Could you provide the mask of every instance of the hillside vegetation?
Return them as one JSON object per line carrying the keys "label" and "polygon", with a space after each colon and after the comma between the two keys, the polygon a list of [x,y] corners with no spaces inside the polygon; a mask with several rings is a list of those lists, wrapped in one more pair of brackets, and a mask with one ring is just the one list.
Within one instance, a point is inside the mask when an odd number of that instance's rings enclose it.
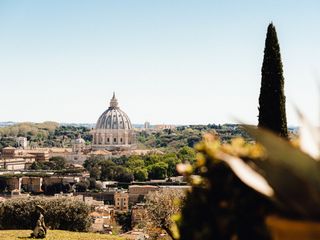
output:
{"label": "hillside vegetation", "polygon": [[92,138],[90,134],[90,129],[84,127],[64,126],[60,126],[59,123],[53,122],[33,123],[27,122],[22,123],[18,123],[14,125],[0,128],[0,149],[9,146],[16,147],[17,144],[14,138],[17,137],[25,137],[28,139],[30,147],[70,147],[72,140],[76,139],[80,134],[85,141],[89,144]]}

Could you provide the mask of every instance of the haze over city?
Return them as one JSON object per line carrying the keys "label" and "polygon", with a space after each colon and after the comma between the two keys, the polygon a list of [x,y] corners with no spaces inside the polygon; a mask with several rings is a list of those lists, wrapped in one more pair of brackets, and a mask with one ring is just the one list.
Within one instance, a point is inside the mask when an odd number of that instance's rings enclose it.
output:
{"label": "haze over city", "polygon": [[0,121],[32,121],[39,122],[48,120],[60,122],[93,123],[108,106],[114,90],[121,108],[129,115],[133,123],[142,123],[147,120],[153,123],[182,124],[201,124],[235,122],[235,118],[250,123],[257,124],[258,102],[261,79],[261,67],[267,27],[271,20],[276,27],[280,44],[285,80],[285,93],[287,100],[287,116],[289,125],[298,125],[292,105],[297,105],[314,123],[318,123],[320,94],[317,87],[320,80],[320,69],[318,64],[320,57],[320,51],[316,44],[320,42],[318,27],[320,23],[320,1],[303,1],[299,2],[283,1],[223,1],[177,1],[59,1],[0,1],[0,72],[1,94]]}

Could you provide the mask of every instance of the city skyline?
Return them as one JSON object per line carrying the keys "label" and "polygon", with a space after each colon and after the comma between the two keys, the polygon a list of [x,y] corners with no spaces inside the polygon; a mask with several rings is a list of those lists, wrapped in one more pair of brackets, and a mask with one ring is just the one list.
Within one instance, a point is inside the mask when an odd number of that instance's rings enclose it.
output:
{"label": "city skyline", "polygon": [[234,123],[239,120],[251,124],[257,124],[258,106],[264,45],[267,27],[271,20],[275,24],[279,39],[284,70],[288,125],[298,125],[293,105],[297,105],[314,123],[319,123],[320,69],[316,62],[320,59],[320,34],[316,31],[320,21],[320,17],[317,11],[320,5],[317,1],[307,1],[296,3],[288,1],[243,1],[239,2],[197,1],[59,1],[52,2],[34,1],[0,1],[0,75],[1,93],[0,122],[9,121],[19,122],[26,121],[39,122],[48,121],[82,123],[95,123],[101,112],[108,108],[110,98],[115,90],[121,108],[127,113],[133,123],[141,123],[148,121],[154,124],[183,124]]}

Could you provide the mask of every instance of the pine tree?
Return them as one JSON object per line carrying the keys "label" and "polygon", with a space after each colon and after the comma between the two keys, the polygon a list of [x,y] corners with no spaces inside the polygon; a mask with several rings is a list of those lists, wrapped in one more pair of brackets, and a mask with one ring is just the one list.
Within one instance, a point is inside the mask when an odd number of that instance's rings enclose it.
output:
{"label": "pine tree", "polygon": [[258,126],[268,129],[274,132],[280,136],[288,139],[287,123],[286,116],[285,104],[284,87],[284,81],[280,49],[277,36],[276,30],[273,24],[271,22],[268,27],[266,39],[265,43],[264,56],[262,68],[262,75],[260,92],[259,103],[259,122]]}

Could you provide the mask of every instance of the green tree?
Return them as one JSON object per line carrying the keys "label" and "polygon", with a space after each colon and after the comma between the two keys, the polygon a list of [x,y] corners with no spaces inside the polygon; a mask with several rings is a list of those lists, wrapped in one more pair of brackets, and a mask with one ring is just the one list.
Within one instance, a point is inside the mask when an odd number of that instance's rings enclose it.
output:
{"label": "green tree", "polygon": [[99,167],[100,166],[94,166],[94,168],[93,166],[89,172],[90,172],[90,178],[99,179],[101,178],[101,171]]}
{"label": "green tree", "polygon": [[276,133],[280,136],[286,138],[288,137],[286,114],[285,104],[284,85],[284,81],[280,49],[277,36],[276,30],[272,22],[268,27],[266,39],[265,43],[264,56],[262,68],[262,75],[260,92],[259,103],[259,122],[258,126],[261,127],[266,128]]}
{"label": "green tree", "polygon": [[112,180],[118,181],[120,182],[124,182],[128,183],[133,181],[134,177],[132,173],[127,169],[124,167],[120,166],[116,166],[115,168],[114,166],[114,176]]}
{"label": "green tree", "polygon": [[44,189],[45,194],[49,195],[53,195],[61,192],[66,193],[71,191],[71,187],[69,183],[63,184],[65,183],[52,183],[54,184],[47,185],[43,184],[42,187],[43,191]]}
{"label": "green tree", "polygon": [[86,192],[89,186],[89,182],[85,180],[81,181],[77,183],[76,183],[75,187],[77,192]]}
{"label": "green tree", "polygon": [[126,166],[130,169],[141,168],[145,166],[143,165],[145,165],[143,160],[140,158],[138,157],[140,156],[131,156],[127,162],[126,161]]}
{"label": "green tree", "polygon": [[30,167],[30,169],[34,170],[38,170],[43,169],[43,164],[39,162],[33,162]]}
{"label": "green tree", "polygon": [[146,168],[137,168],[133,170],[134,178],[137,181],[146,181],[148,178],[148,172]]}
{"label": "green tree", "polygon": [[176,169],[176,165],[181,162],[181,160],[175,157],[167,157],[169,158],[165,158],[164,161],[168,165],[167,172],[168,177],[177,176],[178,174]]}
{"label": "green tree", "polygon": [[7,188],[7,181],[5,179],[1,178],[0,179],[0,191],[1,193],[5,191]]}
{"label": "green tree", "polygon": [[144,161],[147,166],[150,165],[154,164],[160,161],[160,156],[161,155],[152,153],[147,155],[146,155],[144,159]]}
{"label": "green tree", "polygon": [[90,157],[86,159],[83,165],[85,169],[86,168],[89,171],[94,167],[98,165],[99,163],[105,159],[103,156],[90,156]]}
{"label": "green tree", "polygon": [[44,162],[33,162],[30,167],[30,169],[37,170],[62,170],[66,169],[66,160],[64,157],[56,156],[58,157],[53,157],[48,160],[50,161]]}
{"label": "green tree", "polygon": [[122,232],[126,232],[132,229],[131,224],[131,212],[117,212],[115,216],[115,219],[117,223],[121,226]]}
{"label": "green tree", "polygon": [[105,180],[113,180],[116,174],[115,168],[118,166],[113,162],[110,160],[104,160],[99,163],[99,165],[101,168],[101,175],[100,179]]}
{"label": "green tree", "polygon": [[[0,150],[2,150],[2,148],[9,147],[9,146],[14,147],[18,146],[17,145],[17,144],[14,138],[0,138]],[[1,134],[1,127],[0,129],[0,136]]]}
{"label": "green tree", "polygon": [[165,179],[167,176],[168,164],[167,164],[163,162],[159,162],[149,166],[149,178],[152,179]]}
{"label": "green tree", "polygon": [[57,157],[52,157],[48,160],[54,164],[54,168],[52,169],[57,170],[62,170],[66,168],[66,160],[65,158],[60,156],[55,156]]}
{"label": "green tree", "polygon": [[92,189],[96,189],[97,187],[97,183],[95,178],[89,178],[89,184],[88,188],[92,190]]}
{"label": "green tree", "polygon": [[53,162],[49,162],[50,161],[46,162],[33,162],[30,167],[30,169],[35,170],[49,170],[54,169],[55,164]]}
{"label": "green tree", "polygon": [[178,158],[183,162],[190,162],[190,163],[194,162],[196,157],[195,150],[192,148],[187,146],[183,146],[185,147],[180,148],[178,152]]}

